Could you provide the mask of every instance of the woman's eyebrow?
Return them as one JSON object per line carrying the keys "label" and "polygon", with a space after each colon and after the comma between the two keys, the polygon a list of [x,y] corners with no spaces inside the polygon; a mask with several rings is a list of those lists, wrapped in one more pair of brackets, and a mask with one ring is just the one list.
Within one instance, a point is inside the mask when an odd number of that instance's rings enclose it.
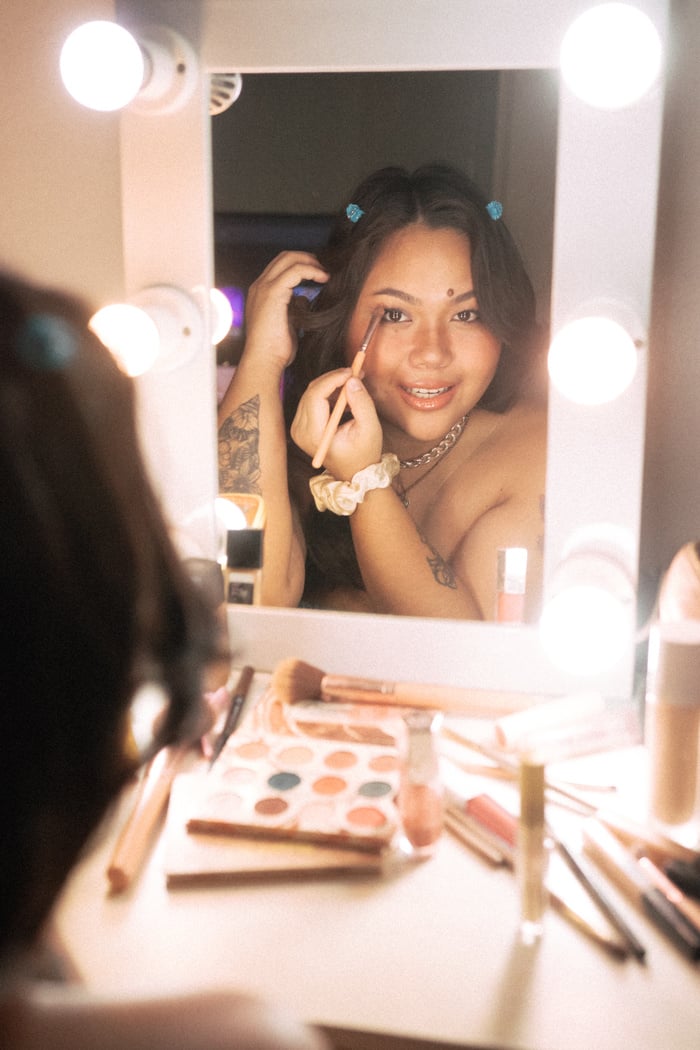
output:
{"label": "woman's eyebrow", "polygon": [[[390,287],[386,287],[371,293],[375,296],[388,295],[399,299],[413,305],[419,305],[422,300],[402,290]],[[475,290],[471,289],[462,293],[451,299],[452,303],[461,302],[476,298]]]}

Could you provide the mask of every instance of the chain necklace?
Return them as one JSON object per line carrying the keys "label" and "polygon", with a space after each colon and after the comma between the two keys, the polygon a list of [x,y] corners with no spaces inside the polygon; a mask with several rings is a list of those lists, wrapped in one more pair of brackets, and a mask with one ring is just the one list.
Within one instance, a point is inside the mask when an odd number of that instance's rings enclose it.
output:
{"label": "chain necklace", "polygon": [[440,441],[430,450],[414,459],[400,460],[400,469],[410,469],[425,465],[439,459],[454,446],[466,427],[470,417],[471,412],[467,412],[464,416],[457,420]]}
{"label": "chain necklace", "polygon": [[409,469],[430,463],[432,464],[428,470],[408,486],[404,486],[397,476],[396,482],[398,486],[397,493],[405,509],[409,506],[408,492],[426,478],[437,465],[442,458],[454,447],[467,425],[471,413],[469,411],[455,423],[437,445],[427,452],[414,459],[408,460],[400,460],[400,469]]}

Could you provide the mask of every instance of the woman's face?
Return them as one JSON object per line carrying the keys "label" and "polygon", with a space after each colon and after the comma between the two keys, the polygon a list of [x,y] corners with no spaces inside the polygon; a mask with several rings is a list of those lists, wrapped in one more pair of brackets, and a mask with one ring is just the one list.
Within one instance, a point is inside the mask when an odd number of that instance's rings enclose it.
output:
{"label": "woman's face", "polygon": [[496,370],[500,355],[500,341],[481,323],[471,270],[469,238],[451,228],[435,229],[417,223],[390,235],[369,272],[350,321],[346,351],[348,364],[359,348],[372,313],[379,305],[385,312],[365,357],[364,382],[372,396],[383,427],[396,428],[420,444],[438,441],[456,420],[474,407],[488,387]]}

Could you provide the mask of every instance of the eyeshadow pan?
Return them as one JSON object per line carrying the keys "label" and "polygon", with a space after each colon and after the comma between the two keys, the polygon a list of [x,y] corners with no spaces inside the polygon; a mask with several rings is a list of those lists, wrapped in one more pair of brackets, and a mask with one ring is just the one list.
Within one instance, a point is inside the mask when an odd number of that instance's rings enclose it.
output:
{"label": "eyeshadow pan", "polygon": [[323,795],[334,795],[344,791],[347,785],[345,780],[339,777],[331,776],[326,776],[318,779],[313,783],[313,790],[317,793]]}
{"label": "eyeshadow pan", "polygon": [[275,790],[281,791],[285,791],[295,787],[301,783],[301,779],[299,775],[293,772],[284,771],[273,774],[267,780],[268,785]]}
{"label": "eyeshadow pan", "polygon": [[358,794],[364,797],[370,797],[375,798],[382,797],[388,794],[392,791],[392,785],[386,781],[375,781],[364,782],[359,788]]}
{"label": "eyeshadow pan", "polygon": [[295,745],[284,748],[276,754],[276,758],[281,764],[290,766],[299,765],[303,765],[312,761],[314,757],[314,753],[312,749],[303,745]]}
{"label": "eyeshadow pan", "polygon": [[346,818],[348,823],[357,827],[374,828],[378,828],[382,826],[386,823],[386,816],[382,811],[374,807],[366,806],[352,808],[348,813]]}
{"label": "eyeshadow pan", "polygon": [[258,800],[255,806],[255,811],[262,816],[276,816],[286,811],[288,807],[287,802],[283,799],[275,797],[269,797]]}
{"label": "eyeshadow pan", "polygon": [[399,765],[398,756],[386,753],[377,755],[371,758],[368,763],[369,767],[374,771],[379,772],[391,772],[397,770]]}
{"label": "eyeshadow pan", "polygon": [[345,750],[340,750],[332,752],[325,757],[325,765],[332,769],[347,769],[357,764],[358,760],[357,756],[352,752]]}
{"label": "eyeshadow pan", "polygon": [[235,749],[237,754],[243,758],[252,759],[258,759],[263,757],[268,754],[268,749],[264,742],[257,740],[251,740],[242,744]]}

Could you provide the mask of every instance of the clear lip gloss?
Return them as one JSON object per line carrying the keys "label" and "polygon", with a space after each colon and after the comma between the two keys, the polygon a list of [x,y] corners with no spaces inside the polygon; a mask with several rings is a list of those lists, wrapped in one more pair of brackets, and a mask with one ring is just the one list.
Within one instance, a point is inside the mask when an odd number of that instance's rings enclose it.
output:
{"label": "clear lip gloss", "polygon": [[444,819],[444,794],[434,736],[443,716],[431,710],[414,710],[403,716],[406,727],[406,747],[401,767],[398,805],[405,837],[409,844],[412,856],[419,858],[427,858],[434,852],[443,829]]}

